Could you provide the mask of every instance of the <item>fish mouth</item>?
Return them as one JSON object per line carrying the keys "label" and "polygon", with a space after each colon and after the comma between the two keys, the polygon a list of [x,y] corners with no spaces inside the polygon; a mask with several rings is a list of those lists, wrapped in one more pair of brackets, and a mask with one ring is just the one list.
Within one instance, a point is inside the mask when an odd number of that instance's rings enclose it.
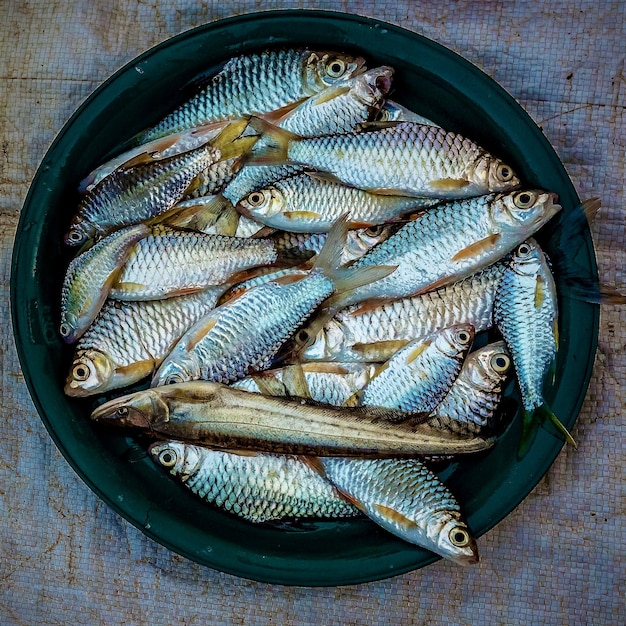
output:
{"label": "fish mouth", "polygon": [[135,427],[144,430],[153,430],[152,423],[146,414],[140,409],[129,404],[127,395],[109,401],[97,407],[92,412],[90,417],[94,422],[110,424],[125,427]]}

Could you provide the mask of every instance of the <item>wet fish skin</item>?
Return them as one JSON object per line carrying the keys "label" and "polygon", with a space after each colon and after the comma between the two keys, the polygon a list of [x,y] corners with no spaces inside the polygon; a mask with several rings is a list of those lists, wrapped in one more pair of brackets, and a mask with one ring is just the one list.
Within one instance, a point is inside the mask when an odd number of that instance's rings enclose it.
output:
{"label": "wet fish skin", "polygon": [[501,400],[504,386],[512,369],[512,360],[504,341],[498,341],[487,345],[475,351],[468,356],[458,377],[443,400],[432,412],[428,423],[433,427],[446,429],[461,434],[490,434],[495,426],[496,412]]}
{"label": "wet fish skin", "polygon": [[360,305],[353,305],[340,311],[317,331],[311,330],[312,336],[308,342],[304,342],[299,357],[306,361],[385,361],[408,342],[440,329],[457,323],[466,322],[474,326],[476,333],[489,329],[493,326],[493,304],[497,287],[507,266],[506,258],[450,285],[417,296],[394,300],[363,310]]}
{"label": "wet fish skin", "polygon": [[274,244],[270,239],[247,239],[194,232],[158,225],[151,228],[150,233],[135,244],[110,293],[111,298],[127,300],[149,300],[169,297],[227,283],[235,273],[258,266],[275,263],[277,256]]}
{"label": "wet fish skin", "polygon": [[357,396],[361,404],[371,406],[380,406],[410,412],[428,412],[435,408],[447,394],[461,370],[465,357],[471,346],[474,339],[474,327],[469,324],[458,324],[430,334],[420,339],[412,341],[393,355],[379,370]]}
{"label": "wet fish skin", "polygon": [[153,443],[148,451],[154,461],[182,482],[185,487],[206,501],[251,522],[260,523],[275,520],[298,518],[341,518],[359,516],[359,510],[339,496],[332,485],[296,456],[283,456],[252,452],[246,453],[216,450],[176,441]]}
{"label": "wet fish skin", "polygon": [[408,418],[406,413],[377,407],[335,407],[301,399],[265,396],[206,381],[194,381],[156,387],[115,398],[97,407],[90,416],[93,421],[114,426],[148,431],[153,435],[184,440],[201,445],[232,449],[250,449],[289,454],[310,454],[319,456],[402,457],[426,454],[466,454],[485,450],[493,445],[494,440],[480,437],[463,437],[437,430]]}
{"label": "wet fish skin", "polygon": [[364,62],[362,58],[338,53],[288,49],[290,50],[268,50],[261,53],[238,56],[230,59],[200,92],[171,113],[144,135],[143,141],[148,141],[168,134],[215,121],[237,118],[252,114],[263,114],[285,108],[315,94],[329,86],[339,84],[363,70]]}
{"label": "wet fish skin", "polygon": [[84,397],[128,386],[154,373],[156,368],[186,330],[214,307],[224,288],[219,287],[192,294],[169,299],[144,302],[127,302],[108,300],[90,327],[77,344],[64,389],[66,394],[73,397]]}
{"label": "wet fish skin", "polygon": [[190,152],[125,170],[117,170],[84,196],[64,238],[66,245],[81,245],[95,237],[101,237],[116,229],[150,219],[165,212],[178,202],[193,179],[200,171],[211,163],[219,159],[220,151],[210,146],[203,146]]}
{"label": "wet fish skin", "polygon": [[419,294],[459,280],[498,260],[534,233],[561,209],[555,194],[535,189],[505,194],[493,194],[477,198],[447,202],[433,207],[414,220],[401,227],[394,235],[374,248],[354,263],[353,267],[362,268],[371,265],[398,265],[397,270],[387,278],[357,289],[341,301],[342,306],[372,298],[399,298]]}
{"label": "wet fish skin", "polygon": [[310,138],[303,137],[255,120],[251,123],[265,133],[250,158],[250,164],[269,165],[290,162],[332,174],[344,183],[363,189],[421,197],[446,199],[474,197],[485,194],[516,189],[521,184],[511,167],[491,155],[469,139],[435,126],[418,124],[413,122],[385,123],[381,129],[375,122],[364,132],[354,132]]}
{"label": "wet fish skin", "polygon": [[415,113],[404,106],[391,100],[387,99],[381,108],[375,120],[383,122],[398,121],[402,121],[415,122],[422,125],[440,126],[429,119]]}
{"label": "wet fish skin", "polygon": [[149,231],[145,225],[136,225],[115,232],[96,243],[71,261],[65,274],[61,292],[61,320],[59,331],[66,343],[73,343],[79,339],[87,329],[98,313],[106,298],[116,277],[130,253],[131,247]]}
{"label": "wet fish skin", "polygon": [[435,204],[437,200],[411,198],[403,196],[379,195],[321,178],[314,174],[303,173],[277,181],[265,187],[257,188],[240,201],[237,206],[238,211],[268,226],[292,232],[315,233],[327,232],[336,219],[343,214],[349,211],[351,227],[366,227],[396,220],[405,214],[413,212]]}
{"label": "wet fish skin", "polygon": [[355,459],[327,457],[318,459],[324,470],[324,474],[332,484],[370,518],[385,529],[407,541],[426,548],[461,565],[473,564],[479,560],[476,542],[461,513],[459,504],[442,482],[417,459]]}

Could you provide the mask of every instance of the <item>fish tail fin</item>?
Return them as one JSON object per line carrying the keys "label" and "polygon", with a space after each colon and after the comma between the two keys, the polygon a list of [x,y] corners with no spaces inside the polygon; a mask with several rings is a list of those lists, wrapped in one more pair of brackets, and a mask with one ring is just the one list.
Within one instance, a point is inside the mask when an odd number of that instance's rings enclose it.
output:
{"label": "fish tail fin", "polygon": [[335,221],[329,232],[326,240],[313,266],[313,271],[320,270],[334,282],[334,302],[342,303],[341,295],[350,292],[359,287],[384,278],[393,272],[397,266],[378,266],[354,268],[341,266],[341,257],[346,241],[349,223],[349,213],[345,213]]}
{"label": "fish tail fin", "polygon": [[626,304],[626,295],[612,287],[601,283],[592,278],[585,278],[563,275],[565,285],[563,291],[563,295],[574,299],[597,304],[614,304],[621,305]]}
{"label": "fish tail fin", "polygon": [[289,160],[288,153],[290,142],[294,140],[301,139],[299,135],[290,132],[276,126],[260,118],[253,117],[250,121],[250,127],[254,130],[260,133],[261,137],[255,149],[246,162],[247,165],[278,165],[287,163]]}
{"label": "fish tail fin", "polygon": [[522,459],[526,455],[535,439],[539,427],[546,422],[552,425],[565,439],[565,441],[577,449],[578,445],[570,433],[546,402],[533,410],[524,410],[523,421],[522,435],[518,449],[518,459]]}
{"label": "fish tail fin", "polygon": [[[167,214],[163,222],[170,226],[178,228],[186,228],[199,231],[203,231],[216,224],[220,218],[231,219],[233,213],[237,214],[231,203],[221,193],[213,196],[206,196],[193,200],[182,202],[172,208]],[[219,234],[232,234],[224,232]],[[236,231],[237,223],[234,229]]]}

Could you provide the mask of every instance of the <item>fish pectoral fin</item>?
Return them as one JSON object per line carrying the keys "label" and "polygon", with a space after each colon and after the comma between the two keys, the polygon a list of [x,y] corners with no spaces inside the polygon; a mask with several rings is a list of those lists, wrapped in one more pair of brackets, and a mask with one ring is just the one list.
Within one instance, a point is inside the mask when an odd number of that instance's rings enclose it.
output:
{"label": "fish pectoral fin", "polygon": [[314,211],[308,210],[298,210],[294,211],[287,211],[283,212],[284,217],[290,220],[296,220],[301,219],[305,220],[310,219],[316,220],[322,217],[320,213]]}
{"label": "fish pectoral fin", "polygon": [[261,394],[269,396],[284,397],[288,395],[285,384],[278,379],[275,372],[262,372],[253,376],[255,382]]}
{"label": "fish pectoral fin", "polygon": [[333,374],[344,376],[349,374],[349,370],[338,363],[328,362],[323,362],[310,362],[301,364],[302,372]]}
{"label": "fish pectoral fin", "polygon": [[400,526],[406,530],[418,528],[418,525],[412,520],[392,507],[376,503],[372,506],[378,513],[388,521],[392,523]]}
{"label": "fish pectoral fin", "polygon": [[283,369],[283,382],[289,395],[292,396],[311,399],[311,392],[302,367],[301,363],[296,363]]}
{"label": "fish pectoral fin", "polygon": [[432,341],[423,341],[413,349],[407,357],[405,361],[407,365],[414,361],[431,345]]}
{"label": "fish pectoral fin", "polygon": [[478,241],[473,243],[456,253],[451,259],[452,263],[474,257],[485,251],[492,249],[497,244],[500,239],[500,234],[496,233],[493,233]]}
{"label": "fish pectoral fin", "polygon": [[113,296],[115,291],[123,291],[129,293],[136,293],[144,291],[148,289],[148,285],[142,283],[136,282],[115,282],[112,288]]}
{"label": "fish pectoral fin", "polygon": [[336,86],[325,89],[316,96],[313,96],[312,103],[315,107],[325,103],[329,102],[338,97],[346,94],[350,92],[350,87],[346,86]]}
{"label": "fish pectoral fin", "polygon": [[315,171],[306,171],[302,173],[314,179],[324,183],[328,183],[337,184],[341,185],[345,187],[351,187],[351,185],[346,184],[339,178],[335,175],[329,172]]}
{"label": "fish pectoral fin", "polygon": [[198,343],[204,339],[217,323],[217,317],[208,317],[200,324],[196,325],[195,330],[186,337],[186,350],[191,351],[196,347]]}
{"label": "fish pectoral fin", "polygon": [[537,274],[536,279],[534,299],[534,305],[536,309],[539,309],[542,305],[545,299],[545,282],[541,276]]}
{"label": "fish pectoral fin", "polygon": [[363,359],[374,362],[389,359],[392,354],[393,354],[408,344],[409,340],[387,340],[378,342],[363,344],[365,343],[355,343],[352,347],[353,351],[354,351],[361,355]]}
{"label": "fish pectoral fin", "polygon": [[438,191],[455,190],[461,189],[469,185],[470,181],[464,179],[443,178],[441,179],[435,180],[430,183],[430,187]]}
{"label": "fish pectoral fin", "polygon": [[128,365],[116,367],[115,376],[117,377],[121,377],[125,380],[130,381],[126,384],[140,380],[154,373],[155,367],[161,362],[154,359],[144,359],[146,360],[137,361]]}
{"label": "fish pectoral fin", "polygon": [[273,111],[259,115],[260,118],[274,125],[278,125],[282,122],[286,120],[295,109],[309,98],[304,97]]}

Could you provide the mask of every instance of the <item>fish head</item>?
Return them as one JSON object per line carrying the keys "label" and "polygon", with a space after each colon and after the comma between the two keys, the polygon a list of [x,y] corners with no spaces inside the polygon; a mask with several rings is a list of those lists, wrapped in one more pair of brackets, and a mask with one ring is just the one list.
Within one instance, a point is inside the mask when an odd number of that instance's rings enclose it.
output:
{"label": "fish head", "polygon": [[507,232],[522,235],[529,235],[539,229],[561,210],[561,206],[557,202],[558,198],[556,194],[539,190],[525,190],[496,195],[491,204],[491,216],[492,224],[497,227],[497,232]]}
{"label": "fish head", "polygon": [[504,341],[499,341],[487,345],[473,353],[469,358],[467,364],[467,373],[473,387],[489,392],[494,392],[501,389],[502,384],[508,377],[512,370],[512,359]]}
{"label": "fish head", "polygon": [[96,236],[96,229],[91,223],[81,218],[82,219],[74,219],[64,236],[64,243],[71,246],[81,246]]}
{"label": "fish head", "polygon": [[154,375],[151,382],[151,387],[157,387],[186,382],[200,377],[199,370],[195,377],[190,368],[192,365],[190,359],[180,354],[180,358],[173,358],[177,356],[172,352],[169,357],[164,361]]}
{"label": "fish head", "polygon": [[332,319],[325,323],[323,327],[318,328],[313,325],[304,328],[299,331],[294,339],[296,346],[295,350],[302,360],[307,361],[322,361],[331,358],[334,353],[340,350],[344,340],[345,334],[340,324],[336,320]]}
{"label": "fish head", "polygon": [[475,163],[471,178],[472,182],[486,190],[487,193],[509,191],[518,188],[521,182],[511,167],[507,164],[489,154],[485,154]]}
{"label": "fish head", "polygon": [[83,397],[97,393],[101,393],[110,389],[110,385],[116,370],[116,366],[113,360],[105,353],[92,349],[78,351],[74,359],[69,373],[67,377],[64,391],[68,396],[77,397]]}
{"label": "fish head", "polygon": [[82,325],[79,316],[70,311],[62,311],[61,316],[61,322],[59,328],[59,333],[67,344],[75,343],[77,341],[85,330]]}
{"label": "fish head", "polygon": [[149,446],[148,451],[154,462],[166,469],[173,475],[178,476],[184,481],[195,471],[201,460],[196,446],[186,444],[176,441],[168,441],[164,442],[156,442]]}
{"label": "fish head", "polygon": [[443,353],[452,358],[459,358],[463,359],[473,342],[475,334],[475,329],[473,325],[468,323],[459,323],[446,328],[437,333],[435,340],[436,347]]}
{"label": "fish head", "polygon": [[91,419],[97,422],[110,424],[114,426],[151,430],[156,426],[160,426],[167,423],[170,417],[170,411],[166,396],[155,390],[148,389],[115,398],[97,407],[91,414]]}
{"label": "fish head", "polygon": [[365,71],[365,59],[359,56],[354,56],[346,54],[332,52],[320,53],[312,52],[306,61],[304,73],[304,81],[307,87],[314,92],[318,92],[322,89],[339,84]]}
{"label": "fish head", "polygon": [[387,239],[393,231],[392,227],[388,225],[375,225],[368,228],[362,229],[349,230],[347,236],[342,261],[346,262],[354,260],[363,256],[369,249]]}
{"label": "fish head", "polygon": [[432,543],[429,547],[432,551],[461,565],[467,565],[477,563],[479,558],[476,542],[465,522],[460,519],[460,515],[456,512],[451,512],[444,516],[436,516],[429,524],[427,531],[428,540]]}
{"label": "fish head", "polygon": [[386,66],[380,66],[366,71],[355,78],[351,91],[356,99],[368,106],[374,107],[379,105],[390,90],[392,85],[392,79],[394,72],[393,68]]}
{"label": "fish head", "polygon": [[274,185],[263,189],[253,191],[239,201],[237,209],[245,215],[249,217],[270,217],[280,213],[283,209],[285,202],[283,194]]}
{"label": "fish head", "polygon": [[532,276],[538,274],[542,265],[547,262],[541,249],[537,243],[532,238],[520,244],[514,251],[508,266],[515,272],[521,275]]}

